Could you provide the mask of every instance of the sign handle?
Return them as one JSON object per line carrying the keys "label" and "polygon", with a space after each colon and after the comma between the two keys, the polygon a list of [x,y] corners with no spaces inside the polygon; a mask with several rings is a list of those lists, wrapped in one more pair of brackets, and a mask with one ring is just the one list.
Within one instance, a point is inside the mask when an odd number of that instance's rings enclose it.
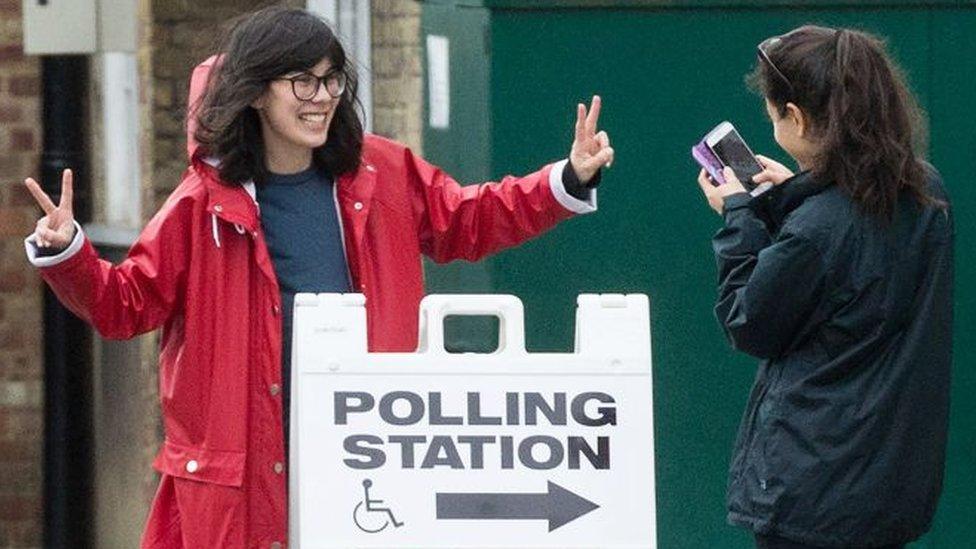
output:
{"label": "sign handle", "polygon": [[429,295],[422,300],[420,307],[420,331],[418,352],[444,355],[448,354],[444,343],[444,319],[448,316],[496,316],[499,320],[499,342],[497,350],[490,355],[512,355],[525,354],[524,311],[521,300],[511,295]]}

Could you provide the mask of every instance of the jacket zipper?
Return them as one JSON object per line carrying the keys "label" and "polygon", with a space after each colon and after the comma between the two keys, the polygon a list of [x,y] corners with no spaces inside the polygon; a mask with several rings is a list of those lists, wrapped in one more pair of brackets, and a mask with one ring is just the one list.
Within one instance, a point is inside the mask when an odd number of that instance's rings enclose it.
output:
{"label": "jacket zipper", "polygon": [[354,291],[357,289],[354,287],[349,264],[349,256],[346,248],[345,235],[342,213],[339,202],[338,195],[338,180],[335,180],[333,184],[333,200],[338,223],[340,230],[340,239],[345,261],[347,277],[350,291]]}

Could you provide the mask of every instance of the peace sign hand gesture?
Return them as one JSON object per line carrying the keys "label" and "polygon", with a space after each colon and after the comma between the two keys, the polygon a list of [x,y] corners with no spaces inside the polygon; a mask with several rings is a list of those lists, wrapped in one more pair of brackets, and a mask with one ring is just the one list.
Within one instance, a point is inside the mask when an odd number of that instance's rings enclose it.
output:
{"label": "peace sign hand gesture", "polygon": [[597,131],[597,124],[601,107],[601,100],[600,96],[593,96],[588,114],[585,106],[581,102],[577,107],[577,120],[575,126],[575,136],[570,155],[570,163],[580,181],[585,184],[589,182],[603,166],[611,167],[614,157],[614,151],[610,144],[609,137],[605,131]]}
{"label": "peace sign hand gesture", "polygon": [[63,250],[69,246],[75,235],[75,226],[73,214],[73,173],[69,168],[63,171],[60,203],[56,205],[33,178],[27,178],[24,183],[46,215],[37,222],[34,235],[36,244],[39,248],[50,248],[56,250]]}

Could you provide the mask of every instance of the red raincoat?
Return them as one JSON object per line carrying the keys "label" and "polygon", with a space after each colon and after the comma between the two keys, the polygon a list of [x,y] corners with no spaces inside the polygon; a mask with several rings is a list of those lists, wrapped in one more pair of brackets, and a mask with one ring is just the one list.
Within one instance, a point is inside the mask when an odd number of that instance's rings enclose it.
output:
{"label": "red raincoat", "polygon": [[[127,338],[162,327],[159,382],[165,441],[153,464],[162,475],[141,545],[146,548],[285,547],[287,527],[287,504],[281,409],[281,343],[280,294],[250,185],[230,186],[219,182],[217,171],[197,154],[179,186],[145,228],[124,261],[116,267],[101,259],[81,231],[69,248],[59,256],[38,258],[30,236],[27,253],[63,303],[107,338]],[[367,134],[360,169],[337,178],[336,195],[353,287],[366,295],[369,346],[372,351],[412,351],[417,347],[418,305],[424,293],[421,255],[443,262],[459,258],[474,260],[537,235],[576,212],[592,211],[593,207],[568,197],[558,182],[563,165],[548,166],[524,178],[506,178],[499,183],[464,187],[399,144]],[[190,98],[201,93],[209,66],[204,63],[195,73]]]}

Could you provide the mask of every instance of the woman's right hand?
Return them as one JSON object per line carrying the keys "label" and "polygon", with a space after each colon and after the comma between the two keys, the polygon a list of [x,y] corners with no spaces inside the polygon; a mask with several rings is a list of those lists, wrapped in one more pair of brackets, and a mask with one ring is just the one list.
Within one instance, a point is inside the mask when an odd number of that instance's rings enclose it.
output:
{"label": "woman's right hand", "polygon": [[752,177],[753,183],[757,185],[768,182],[774,185],[779,185],[784,181],[794,176],[794,173],[788,168],[782,164],[762,155],[756,155],[756,157],[763,166],[764,170]]}
{"label": "woman's right hand", "polygon": [[76,232],[73,214],[73,172],[69,169],[63,170],[60,203],[56,205],[33,178],[26,178],[25,185],[46,215],[37,222],[35,232],[35,242],[38,248],[48,248],[58,251],[65,249],[71,244]]}

